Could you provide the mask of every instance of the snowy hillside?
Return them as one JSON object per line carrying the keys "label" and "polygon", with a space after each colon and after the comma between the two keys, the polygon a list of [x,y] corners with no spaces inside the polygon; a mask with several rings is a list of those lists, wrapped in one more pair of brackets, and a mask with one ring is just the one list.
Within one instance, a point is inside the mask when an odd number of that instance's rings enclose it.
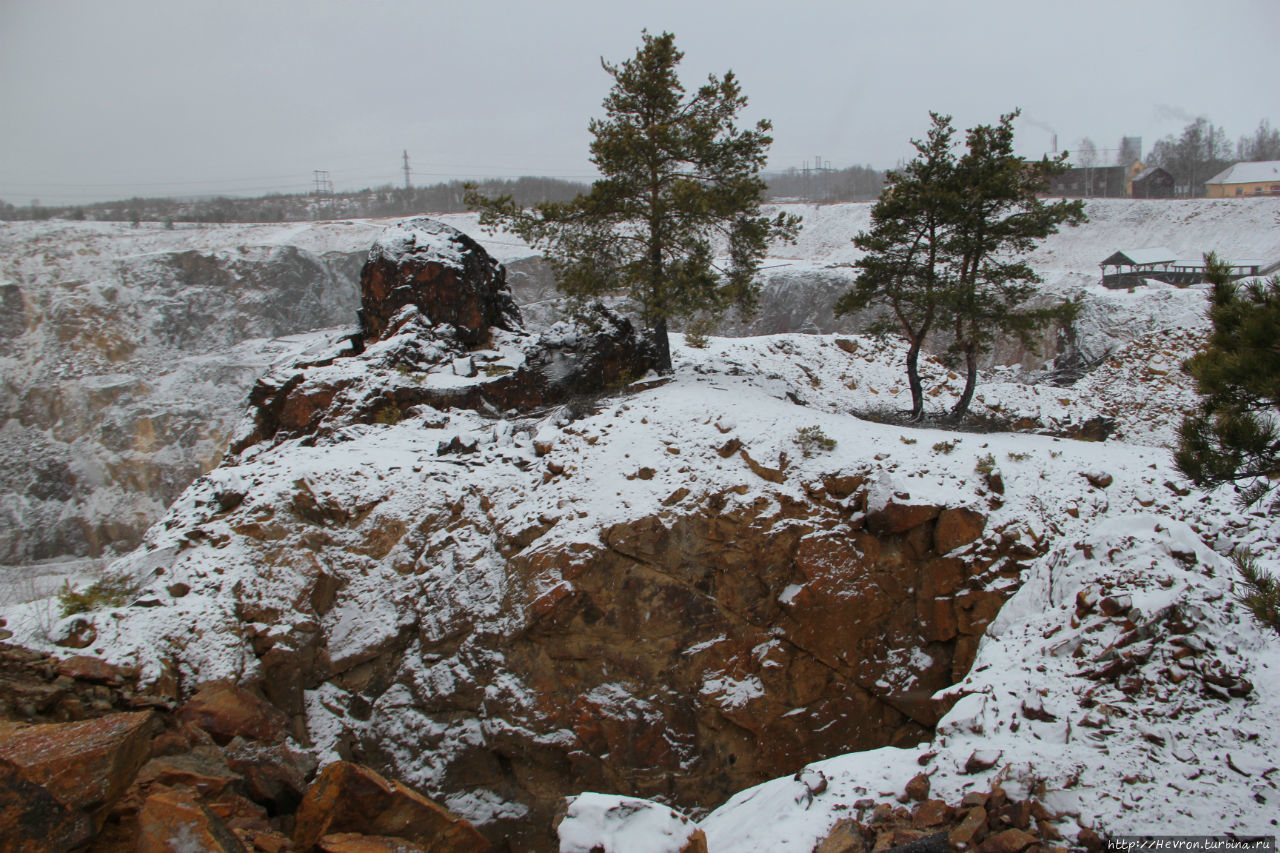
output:
{"label": "snowy hillside", "polygon": [[[0,565],[126,550],[192,478],[216,463],[253,379],[293,350],[289,335],[354,322],[359,264],[384,221],[352,220],[308,223],[144,226],[89,222],[17,222],[0,225],[0,459],[4,460],[0,504]],[[1274,199],[1175,201],[1094,200],[1087,205],[1091,222],[1051,237],[1031,258],[1052,298],[1081,297],[1081,317],[1068,332],[1051,331],[1037,354],[1002,344],[994,360],[1034,373],[1062,355],[1090,362],[1130,341],[1193,325],[1203,303],[1197,292],[1156,284],[1127,293],[1098,287],[1097,262],[1118,248],[1163,245],[1192,258],[1210,249],[1228,256],[1280,261],[1280,204]],[[871,204],[786,205],[805,220],[797,245],[779,245],[763,267],[762,311],[750,322],[728,319],[722,332],[738,335],[865,330],[871,315],[835,319],[830,307],[849,286],[857,253],[849,238],[867,225]],[[484,234],[471,213],[440,218],[475,236],[507,269],[529,327],[542,328],[557,320],[559,302],[545,268],[527,246],[511,234]]]}
{"label": "snowy hillside", "polygon": [[[0,565],[67,557],[89,557],[126,551],[195,477],[217,464],[251,385],[273,362],[296,353],[295,333],[353,324],[358,303],[358,274],[371,242],[387,223],[372,220],[313,223],[145,226],[89,222],[13,222],[0,225],[0,491]],[[538,265],[526,270],[518,262],[531,254],[522,245],[500,237],[487,244],[492,254],[515,263],[510,276],[535,297],[546,292]]]}
{"label": "snowy hillside", "polygon": [[[712,851],[809,850],[856,801],[892,800],[923,765],[947,799],[998,778],[1008,789],[1043,786],[1050,804],[1081,825],[1119,830],[1151,825],[1263,831],[1273,815],[1269,757],[1280,744],[1270,723],[1280,702],[1280,644],[1232,603],[1233,568],[1220,554],[1246,543],[1276,566],[1273,520],[1239,511],[1226,492],[1206,497],[1185,488],[1162,447],[1014,434],[953,434],[872,424],[851,414],[900,384],[901,352],[867,338],[787,337],[715,340],[708,350],[678,348],[675,380],[600,400],[591,411],[504,416],[422,408],[393,423],[348,426],[324,440],[262,444],[198,480],[149,533],[143,547],[112,568],[143,584],[135,605],[56,622],[44,602],[5,609],[8,626],[27,644],[87,632],[92,650],[114,661],[140,665],[146,678],[282,678],[290,650],[320,642],[315,673],[302,673],[304,727],[323,757],[358,749],[483,827],[518,826],[534,803],[498,777],[473,777],[477,757],[517,736],[545,751],[581,750],[591,727],[542,728],[548,708],[518,646],[546,608],[558,608],[591,580],[579,562],[605,542],[630,553],[614,531],[647,517],[671,527],[710,504],[718,516],[784,520],[799,507],[824,505],[824,483],[843,476],[865,484],[836,502],[855,527],[890,505],[968,507],[987,515],[986,524],[1043,554],[1029,568],[983,581],[1014,595],[982,640],[970,675],[944,695],[960,697],[926,746],[855,754],[809,765],[827,781],[822,796],[800,797],[790,775],[737,796],[702,821]],[[1062,426],[1105,408],[1143,436],[1145,396],[1114,377],[1081,393],[996,383],[983,386],[984,404],[1012,419]],[[701,673],[692,699],[730,719],[766,718],[797,726],[822,707],[778,705],[769,655],[758,651]],[[572,683],[597,718],[651,728],[665,700],[606,667],[596,685]],[[802,625],[810,597],[826,583],[853,584],[838,571],[831,579],[785,574],[764,594]],[[815,427],[836,443],[805,456],[800,430]],[[885,684],[914,677],[909,648],[903,662],[884,671]],[[668,618],[660,608],[636,615],[638,637]],[[674,745],[692,779],[699,761],[692,743]],[[605,824],[561,828],[590,839],[618,829]],[[995,757],[985,771],[965,772],[973,754]],[[411,380],[390,369],[369,383]]]}

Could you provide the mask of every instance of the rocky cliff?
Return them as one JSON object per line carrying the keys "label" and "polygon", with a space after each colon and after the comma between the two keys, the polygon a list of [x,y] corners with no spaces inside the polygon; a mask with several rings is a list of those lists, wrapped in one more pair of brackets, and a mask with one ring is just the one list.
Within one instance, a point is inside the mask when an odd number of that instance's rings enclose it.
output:
{"label": "rocky cliff", "polygon": [[[7,629],[26,642],[73,644],[138,669],[143,684],[168,683],[183,697],[223,678],[261,692],[282,714],[286,731],[323,761],[352,759],[403,779],[512,849],[554,849],[554,819],[567,795],[593,788],[707,810],[742,788],[837,753],[927,741],[960,694],[945,689],[965,678],[995,617],[1031,571],[1109,513],[1158,506],[1169,518],[1190,518],[1210,538],[1266,535],[1179,487],[1163,450],[1038,436],[955,435],[880,425],[849,416],[850,406],[901,395],[901,351],[870,339],[809,336],[714,341],[707,350],[679,349],[673,378],[646,376],[651,357],[627,323],[602,310],[587,325],[560,324],[536,334],[520,326],[504,281],[472,242],[444,226],[421,223],[394,229],[370,251],[371,264],[394,260],[391,289],[366,267],[366,292],[386,322],[365,324],[362,334],[324,337],[258,382],[227,459],[188,488],[138,549],[110,568],[125,601],[43,624],[36,605],[9,608]],[[1065,391],[990,385],[979,405],[1037,429],[1069,434],[1106,402],[1125,425],[1141,422],[1119,382],[1091,387],[1089,405]],[[941,396],[953,393],[945,370],[930,359],[925,370]],[[443,271],[479,277],[441,290]],[[993,763],[974,778],[990,788]]]}
{"label": "rocky cliff", "polygon": [[[123,245],[113,234],[87,226],[45,226],[41,233],[23,235],[15,224],[4,232],[4,326],[0,334],[0,458],[0,563],[15,563],[66,555],[93,556],[132,548],[155,517],[197,476],[218,463],[246,390],[271,362],[295,350],[299,343],[279,337],[348,320],[353,304],[351,257],[341,252],[319,254],[290,245],[149,251],[142,234]],[[154,239],[176,242],[181,235],[166,231]]]}

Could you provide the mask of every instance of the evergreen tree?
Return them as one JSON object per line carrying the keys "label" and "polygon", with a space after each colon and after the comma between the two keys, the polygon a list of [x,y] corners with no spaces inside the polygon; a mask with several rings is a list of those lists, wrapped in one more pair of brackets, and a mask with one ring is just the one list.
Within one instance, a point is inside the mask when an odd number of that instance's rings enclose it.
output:
{"label": "evergreen tree", "polygon": [[967,132],[967,150],[954,169],[954,198],[958,199],[952,214],[949,261],[952,266],[947,308],[952,324],[952,356],[964,362],[967,383],[951,415],[958,420],[966,414],[976,386],[978,360],[998,336],[1016,336],[1026,347],[1032,347],[1032,334],[1056,318],[1071,315],[1071,303],[1036,310],[1024,306],[1041,280],[1020,257],[1064,223],[1075,225],[1085,220],[1082,200],[1047,202],[1039,197],[1051,177],[1064,171],[1067,154],[1030,163],[1013,154],[1013,121],[1020,111],[1014,110],[994,125],[980,125]]}
{"label": "evergreen tree", "polygon": [[951,223],[958,201],[953,192],[956,163],[952,147],[953,130],[950,117],[931,112],[933,124],[925,140],[912,140],[918,154],[903,169],[886,174],[886,189],[872,209],[870,230],[859,234],[852,242],[866,253],[855,265],[859,271],[854,287],[834,305],[837,316],[861,310],[874,303],[887,302],[891,316],[871,326],[874,333],[896,330],[908,341],[907,370],[912,399],[911,420],[923,418],[924,395],[917,365],[921,349],[943,314],[949,280],[946,259]]}
{"label": "evergreen tree", "polygon": [[[747,102],[732,72],[710,78],[688,98],[675,70],[682,57],[670,32],[655,37],[646,32],[635,56],[618,65],[601,63],[615,83],[604,103],[606,117],[589,122],[591,160],[603,176],[585,193],[568,202],[546,202],[525,210],[508,196],[492,199],[470,192],[467,202],[481,209],[481,224],[506,226],[545,252],[556,273],[559,287],[576,301],[618,292],[627,295],[638,309],[657,346],[661,369],[671,370],[668,321],[701,313],[716,315],[734,305],[747,314],[755,309],[759,285],[754,279],[770,238],[794,239],[799,219],[783,213],[771,219],[760,212],[760,199],[765,186],[759,175],[771,140],[769,121],[759,121],[753,130],[738,129],[733,122]],[[716,248],[721,247],[729,262],[722,269],[715,266]]]}
{"label": "evergreen tree", "polygon": [[[1184,364],[1204,398],[1198,411],[1188,414],[1180,426],[1180,442],[1174,458],[1180,470],[1201,487],[1213,487],[1229,483],[1241,484],[1239,495],[1242,506],[1251,506],[1264,498],[1280,477],[1280,392],[1280,276],[1240,286],[1229,280],[1229,270],[1215,255],[1208,255],[1206,277],[1212,284],[1209,313],[1212,329],[1206,348]],[[1270,512],[1280,512],[1280,500],[1271,502]]]}
{"label": "evergreen tree", "polygon": [[918,154],[903,170],[889,174],[886,191],[872,210],[872,228],[853,239],[867,254],[856,263],[860,272],[853,289],[835,304],[839,314],[886,302],[892,317],[876,326],[881,330],[896,328],[908,342],[907,369],[912,398],[912,420],[923,418],[923,390],[918,371],[919,353],[930,333],[943,329],[953,337],[948,355],[964,364],[967,384],[951,415],[958,420],[966,414],[976,386],[978,360],[998,336],[1013,335],[1030,347],[1032,333],[1071,310],[1070,304],[1032,310],[1024,305],[1040,278],[1018,257],[1065,222],[1077,223],[1084,218],[1082,201],[1046,202],[1038,197],[1051,176],[1063,170],[1066,156],[1027,163],[1013,154],[1014,111],[994,126],[982,125],[967,131],[967,149],[961,157],[955,155],[950,117],[935,114],[927,140],[913,142]]}

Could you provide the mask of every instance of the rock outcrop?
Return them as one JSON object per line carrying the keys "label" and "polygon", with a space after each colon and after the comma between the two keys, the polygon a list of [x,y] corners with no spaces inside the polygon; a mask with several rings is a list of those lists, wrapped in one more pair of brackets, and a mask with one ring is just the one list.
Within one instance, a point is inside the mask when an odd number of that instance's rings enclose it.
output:
{"label": "rock outcrop", "polygon": [[[423,850],[479,853],[489,846],[471,825],[402,784],[392,783],[367,767],[344,763],[331,765],[312,782],[316,762],[289,742],[280,727],[266,724],[280,715],[250,691],[212,683],[180,706],[174,697],[136,691],[136,674],[85,656],[59,661],[19,647],[0,643],[0,679],[11,695],[45,697],[43,702],[0,706],[0,850],[60,852],[78,849],[156,853],[190,850],[248,853],[252,851]],[[153,706],[143,711],[121,710],[141,705]]]}
{"label": "rock outcrop", "polygon": [[[210,735],[209,749],[231,751],[242,738],[275,743],[285,732],[326,759],[359,763],[404,779],[478,827],[492,843],[533,851],[554,849],[553,821],[566,796],[588,789],[664,798],[678,806],[707,809],[745,787],[830,754],[926,739],[943,710],[929,697],[967,672],[981,635],[1043,544],[1013,518],[991,519],[1001,502],[981,489],[945,487],[914,498],[878,461],[789,460],[786,423],[799,411],[794,395],[758,397],[747,407],[721,384],[738,374],[692,375],[671,400],[690,408],[670,422],[655,398],[666,378],[636,382],[654,365],[651,352],[627,322],[606,310],[531,336],[507,306],[500,268],[449,230],[420,222],[387,238],[406,269],[386,269],[387,252],[374,251],[366,268],[366,335],[333,340],[259,382],[229,458],[188,490],[145,547],[116,565],[146,588],[118,621],[87,613],[53,629],[114,650],[148,637],[143,679],[164,680],[189,701],[179,717]],[[217,787],[230,771],[261,807],[291,808],[300,796],[297,782],[227,753],[219,766],[188,770]],[[723,409],[753,418],[770,411],[773,426],[738,429]],[[338,819],[306,834],[305,844],[350,827]],[[194,814],[190,803],[163,801],[152,811]]]}
{"label": "rock outcrop", "polygon": [[373,245],[360,277],[361,294],[360,325],[364,341],[382,339],[396,314],[406,306],[414,306],[432,325],[451,324],[458,339],[469,346],[482,342],[491,327],[518,332],[523,324],[506,282],[506,271],[467,235],[443,223],[424,217],[404,221],[388,228]]}
{"label": "rock outcrop", "polygon": [[335,338],[328,346],[262,378],[250,393],[250,416],[230,445],[234,455],[258,443],[302,437],[323,438],[352,423],[394,422],[416,407],[524,412],[617,389],[645,375],[657,365],[652,345],[637,333],[630,321],[598,304],[573,321],[563,321],[537,336],[526,333],[505,281],[505,270],[470,238],[445,224],[422,218],[391,226],[372,248],[362,274],[361,332],[349,339]]}

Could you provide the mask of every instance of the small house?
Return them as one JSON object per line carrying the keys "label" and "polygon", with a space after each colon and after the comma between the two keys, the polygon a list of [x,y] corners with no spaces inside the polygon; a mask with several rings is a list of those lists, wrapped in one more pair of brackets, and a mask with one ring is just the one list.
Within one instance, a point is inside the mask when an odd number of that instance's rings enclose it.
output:
{"label": "small house", "polygon": [[1175,191],[1175,180],[1171,173],[1159,167],[1153,167],[1144,169],[1132,178],[1131,185],[1131,197],[1136,198],[1150,199],[1157,198],[1173,198]]}
{"label": "small house", "polygon": [[1238,162],[1206,181],[1206,195],[1211,198],[1224,198],[1270,196],[1280,195],[1280,161]]}
{"label": "small house", "polygon": [[1099,166],[1095,167],[1073,167],[1050,179],[1047,195],[1067,197],[1123,197],[1127,195],[1126,189],[1127,169],[1122,166]]}

